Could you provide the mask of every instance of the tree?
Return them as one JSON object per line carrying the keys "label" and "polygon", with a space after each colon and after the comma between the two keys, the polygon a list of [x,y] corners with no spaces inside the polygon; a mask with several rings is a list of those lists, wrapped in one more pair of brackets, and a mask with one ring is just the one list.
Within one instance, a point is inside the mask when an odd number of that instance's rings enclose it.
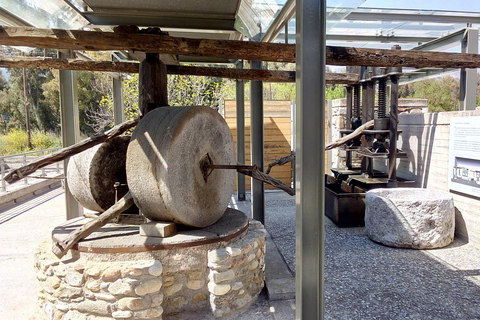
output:
{"label": "tree", "polygon": [[[28,102],[31,112],[30,125],[38,130],[49,131],[55,131],[58,125],[52,122],[50,112],[51,108],[50,101],[45,99],[43,85],[52,78],[52,71],[47,69],[26,69],[27,96]],[[25,128],[25,111],[23,89],[24,91],[23,76],[23,69],[8,69],[6,72],[9,77],[8,83],[4,80],[0,79],[0,90],[7,95],[7,101],[4,103],[4,98],[0,104],[7,104],[10,114],[8,127]],[[44,56],[51,55],[53,51],[51,50],[36,49],[21,55],[34,56]],[[2,54],[7,56],[18,55],[20,51],[7,47],[0,48]]]}
{"label": "tree", "polygon": [[223,80],[218,78],[177,75],[168,75],[168,82],[167,86],[168,90],[168,97],[169,105],[174,106],[186,106],[190,105],[197,106],[207,106],[218,110],[223,96],[222,92],[224,84]]}
{"label": "tree", "polygon": [[430,112],[454,111],[459,104],[459,92],[460,90],[459,79],[451,76],[445,76],[437,79],[428,79],[401,86],[399,90],[399,97],[404,98],[424,99],[428,99],[429,111]]}
{"label": "tree", "polygon": [[[190,105],[197,106],[207,106],[215,109],[219,108],[221,102],[224,97],[225,80],[216,78],[207,77],[172,75],[168,75],[167,80],[168,100],[170,106],[186,106]],[[113,125],[113,101],[112,90],[105,90],[105,94],[100,100],[98,104],[88,109],[87,115],[90,125],[96,132],[100,132]],[[138,116],[138,74],[129,74],[124,77],[122,89],[125,117],[130,120]]]}
{"label": "tree", "polygon": [[346,97],[345,96],[345,92],[344,88],[339,86],[340,85],[336,85],[333,87],[327,87],[325,93],[325,99],[328,100],[332,100],[342,98]]}

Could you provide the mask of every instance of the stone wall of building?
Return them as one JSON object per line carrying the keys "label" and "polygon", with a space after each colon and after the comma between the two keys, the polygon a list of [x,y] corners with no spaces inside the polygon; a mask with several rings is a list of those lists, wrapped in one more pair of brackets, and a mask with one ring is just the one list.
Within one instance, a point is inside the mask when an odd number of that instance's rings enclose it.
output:
{"label": "stone wall of building", "polygon": [[183,248],[124,254],[120,253],[82,253],[75,251],[60,260],[51,253],[51,241],[47,240],[39,246],[35,255],[35,266],[39,287],[38,299],[40,312],[47,319],[76,319],[89,320],[112,319],[193,319],[228,318],[242,312],[254,302],[264,285],[265,271],[265,238],[266,232],[262,224],[256,221],[250,221],[248,230],[242,237],[226,242]]}

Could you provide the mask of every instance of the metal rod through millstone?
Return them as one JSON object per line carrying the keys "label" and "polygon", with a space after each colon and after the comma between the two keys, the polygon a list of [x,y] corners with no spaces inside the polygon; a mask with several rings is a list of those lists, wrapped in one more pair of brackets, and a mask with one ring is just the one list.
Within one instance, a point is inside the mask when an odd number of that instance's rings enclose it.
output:
{"label": "metal rod through millstone", "polygon": [[207,152],[206,156],[207,160],[201,163],[201,169],[203,173],[204,180],[207,181],[208,177],[213,171],[215,169],[231,169],[235,170],[240,169],[253,171],[254,169],[258,167],[254,165],[253,166],[245,165],[217,165],[213,164],[211,158]]}

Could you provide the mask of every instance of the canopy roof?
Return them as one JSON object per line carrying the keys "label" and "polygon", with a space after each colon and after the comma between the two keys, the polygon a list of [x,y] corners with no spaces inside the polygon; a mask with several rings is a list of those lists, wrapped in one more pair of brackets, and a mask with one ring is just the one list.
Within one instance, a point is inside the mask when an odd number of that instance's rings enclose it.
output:
{"label": "canopy roof", "polygon": [[[115,25],[136,25],[140,27],[158,27],[176,37],[231,40],[243,40],[288,43],[295,43],[295,0],[173,0],[167,1],[145,0],[0,0],[0,24],[11,26],[24,25],[45,28],[109,30]],[[328,0],[327,5],[327,45],[338,46],[388,49],[397,44],[405,50],[414,49],[459,52],[466,27],[480,28],[480,4],[473,1],[468,7],[468,11],[458,11],[458,4],[447,0],[434,1],[435,8],[428,7],[430,2],[419,3],[411,0],[397,1],[362,0]],[[179,61],[228,62],[217,59],[195,59],[180,56]],[[438,70],[438,72],[447,72],[451,70]]]}

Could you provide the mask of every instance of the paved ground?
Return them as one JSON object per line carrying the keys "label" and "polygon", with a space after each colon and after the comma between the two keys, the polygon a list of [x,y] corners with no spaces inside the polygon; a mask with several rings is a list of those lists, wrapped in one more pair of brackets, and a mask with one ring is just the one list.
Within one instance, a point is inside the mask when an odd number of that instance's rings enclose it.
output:
{"label": "paved ground", "polygon": [[51,230],[65,219],[65,207],[63,193],[63,189],[57,188],[11,207],[0,209],[0,280],[0,304],[2,312],[0,318],[7,320],[20,320],[27,319],[34,314],[36,307],[36,285],[33,265],[34,252],[39,243],[50,235]]}
{"label": "paved ground", "polygon": [[[364,228],[339,229],[326,218],[325,225],[326,248],[325,267],[325,319],[480,319],[480,249],[457,240],[451,245],[443,249],[419,251],[415,250],[390,248],[372,242],[367,238]],[[49,236],[53,227],[65,219],[63,190],[59,188],[38,196],[27,202],[0,211],[0,303],[2,311],[1,319],[27,319],[35,312],[36,288],[33,271],[33,252],[39,242]],[[291,271],[295,272],[295,214],[294,199],[282,192],[267,192],[266,197],[266,227],[273,240],[272,244],[278,248]],[[265,319],[294,319],[294,299],[269,301],[265,290],[254,305],[238,319],[260,320]],[[249,211],[249,202],[231,204],[246,212]]]}

